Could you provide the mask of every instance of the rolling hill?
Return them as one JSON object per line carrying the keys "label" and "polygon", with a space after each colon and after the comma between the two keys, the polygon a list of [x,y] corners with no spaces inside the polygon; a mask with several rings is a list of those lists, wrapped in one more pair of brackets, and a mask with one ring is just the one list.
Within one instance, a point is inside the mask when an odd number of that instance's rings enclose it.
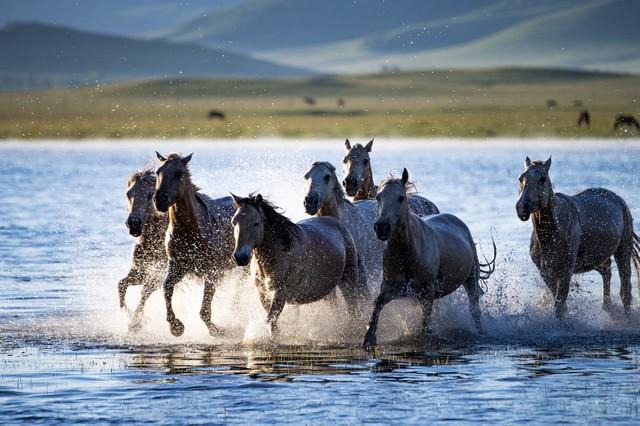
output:
{"label": "rolling hill", "polygon": [[212,11],[205,16],[198,16],[159,34],[169,40],[193,42],[213,47],[233,46],[235,50],[252,53],[261,58],[325,72],[373,72],[385,67],[405,69],[502,66],[542,66],[599,69],[640,73],[640,33],[637,22],[640,11],[640,0],[450,0],[396,0],[392,1],[362,0],[351,2],[336,0],[248,0],[239,4]]}
{"label": "rolling hill", "polygon": [[298,68],[277,65],[268,61],[254,59],[245,55],[207,48],[199,45],[156,40],[144,40],[85,32],[62,27],[40,24],[9,24],[0,30],[0,89],[27,89],[92,84],[134,79],[208,77],[279,77],[308,74],[308,72]]}

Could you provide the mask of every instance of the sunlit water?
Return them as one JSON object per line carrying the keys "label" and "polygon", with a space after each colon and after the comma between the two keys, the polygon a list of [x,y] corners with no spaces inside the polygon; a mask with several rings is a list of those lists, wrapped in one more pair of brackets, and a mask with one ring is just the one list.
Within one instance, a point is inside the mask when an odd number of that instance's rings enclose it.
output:
{"label": "sunlit water", "polygon": [[[271,340],[264,324],[265,316],[252,284],[237,271],[225,278],[213,301],[213,320],[227,331],[223,337],[210,337],[198,316],[201,288],[196,281],[182,282],[174,297],[175,312],[186,322],[185,336],[176,339],[168,332],[161,293],[157,291],[148,302],[142,332],[128,332],[128,313],[118,310],[116,282],[127,273],[133,241],[123,224],[126,216],[124,193],[128,174],[153,161],[153,150],[195,152],[191,165],[194,181],[212,196],[259,191],[284,208],[292,218],[303,219],[303,174],[312,161],[323,160],[341,165],[342,140],[278,143],[274,141],[216,143],[180,141],[0,144],[0,209],[0,423],[23,421],[35,422],[290,423],[421,423],[438,420],[497,422],[637,422],[640,414],[640,316],[634,272],[634,310],[629,320],[618,314],[611,318],[601,310],[602,292],[600,276],[592,272],[574,278],[566,322],[556,321],[542,283],[527,253],[531,224],[518,221],[514,211],[518,177],[525,155],[542,159],[553,153],[552,177],[556,190],[569,193],[591,186],[607,186],[626,199],[635,217],[640,218],[640,145],[635,141],[431,141],[376,141],[372,160],[376,179],[383,178],[389,169],[409,168],[421,192],[437,203],[442,211],[454,213],[467,222],[475,238],[489,256],[492,228],[498,247],[497,271],[488,282],[482,304],[485,335],[475,333],[462,291],[437,303],[432,324],[441,339],[436,342],[415,341],[421,311],[409,300],[393,302],[382,313],[379,332],[380,348],[374,355],[359,350],[361,335],[349,328],[344,307],[321,302],[296,309],[287,307],[281,319],[282,337]],[[130,288],[127,300],[131,308],[138,300],[139,288]],[[615,270],[612,292],[619,307],[618,280]]]}

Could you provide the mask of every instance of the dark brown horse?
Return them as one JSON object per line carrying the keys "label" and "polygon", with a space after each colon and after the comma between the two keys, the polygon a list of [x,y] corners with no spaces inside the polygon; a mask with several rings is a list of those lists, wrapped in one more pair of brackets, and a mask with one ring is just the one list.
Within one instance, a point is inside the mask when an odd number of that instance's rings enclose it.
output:
{"label": "dark brown horse", "polygon": [[173,336],[183,335],[184,325],[176,317],[172,307],[172,298],[175,285],[187,275],[191,275],[204,279],[204,292],[200,314],[201,318],[207,326],[211,334],[215,334],[217,329],[211,320],[211,303],[217,285],[225,272],[233,268],[233,233],[230,221],[234,212],[233,203],[231,197],[212,199],[202,193],[192,184],[189,170],[187,165],[193,155],[182,157],[178,154],[171,154],[166,157],[156,153],[162,164],[157,171],[156,190],[154,200],[156,208],[162,212],[169,212],[169,225],[167,230],[166,247],[168,258],[167,273],[164,283],[164,294],[168,320]]}
{"label": "dark brown horse", "polygon": [[139,326],[145,304],[150,295],[160,286],[162,281],[156,278],[153,273],[155,268],[166,267],[167,258],[164,246],[164,238],[169,218],[155,209],[152,198],[155,190],[156,178],[155,173],[151,170],[145,170],[133,174],[128,181],[126,196],[129,214],[126,223],[130,235],[137,238],[133,253],[132,263],[128,275],[118,283],[118,288],[120,308],[126,308],[125,299],[127,288],[132,285],[143,285],[141,298],[135,311],[130,325],[132,329]]}
{"label": "dark brown horse", "polygon": [[463,285],[469,300],[469,307],[477,329],[481,331],[479,299],[482,292],[478,281],[489,278],[495,267],[495,242],[493,260],[484,266],[479,262],[473,238],[467,226],[458,218],[450,214],[438,214],[423,218],[409,211],[406,193],[412,189],[407,170],[404,169],[401,179],[390,178],[383,181],[376,197],[379,213],[374,228],[378,238],[386,243],[383,256],[383,279],[364,341],[364,347],[368,349],[376,345],[376,333],[380,312],[386,304],[397,298],[411,296],[416,297],[422,305],[424,313],[422,325],[423,333],[431,334],[429,326],[434,300],[448,295]]}
{"label": "dark brown horse", "polygon": [[556,314],[560,319],[564,314],[572,275],[596,270],[603,277],[603,308],[610,312],[611,304],[610,291],[611,269],[611,256],[615,258],[621,280],[620,293],[625,312],[629,314],[631,301],[631,261],[633,261],[640,276],[640,238],[634,233],[631,213],[624,200],[613,192],[603,188],[589,188],[570,197],[561,193],[554,193],[549,176],[551,157],[546,161],[532,161],[527,157],[525,161],[525,170],[520,176],[520,196],[516,205],[517,216],[524,222],[532,217],[533,230],[530,247],[530,256],[555,299]]}
{"label": "dark brown horse", "polygon": [[579,115],[577,122],[578,127],[582,127],[583,124],[587,127],[589,128],[591,123],[591,118],[589,112],[586,110],[582,110]]}
{"label": "dark brown horse", "polygon": [[211,119],[216,119],[223,120],[226,118],[226,114],[225,116],[224,112],[217,110],[210,110],[208,114],[208,118]]}
{"label": "dark brown horse", "polygon": [[634,127],[638,130],[640,130],[640,123],[631,115],[620,114],[616,118],[613,127],[615,132],[619,127],[623,126]]}

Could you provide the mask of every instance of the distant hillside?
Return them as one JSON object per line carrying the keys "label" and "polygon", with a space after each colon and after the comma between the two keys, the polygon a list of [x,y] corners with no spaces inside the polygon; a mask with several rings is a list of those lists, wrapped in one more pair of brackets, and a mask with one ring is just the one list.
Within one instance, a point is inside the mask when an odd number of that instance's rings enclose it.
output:
{"label": "distant hillside", "polygon": [[640,32],[638,28],[640,1],[636,0],[366,0],[353,1],[331,0],[249,0],[187,21],[162,34],[167,39],[201,43],[211,47],[233,46],[236,50],[255,53],[259,57],[296,66],[303,66],[326,72],[372,72],[384,68],[416,69],[454,67],[519,66],[545,66],[600,69],[640,72]]}
{"label": "distant hillside", "polygon": [[198,45],[160,41],[150,41],[84,32],[61,27],[38,24],[7,24],[0,32],[0,89],[40,88],[101,83],[132,79],[206,77],[221,76],[232,77],[278,77],[307,74],[307,72],[297,68],[282,66],[266,61],[253,59],[247,56],[220,50],[214,50]]}

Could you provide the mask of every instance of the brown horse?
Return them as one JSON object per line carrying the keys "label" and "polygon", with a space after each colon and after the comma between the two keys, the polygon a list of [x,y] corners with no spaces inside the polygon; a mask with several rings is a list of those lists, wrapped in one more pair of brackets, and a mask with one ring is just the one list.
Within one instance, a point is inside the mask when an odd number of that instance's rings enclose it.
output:
{"label": "brown horse", "polygon": [[430,334],[429,324],[434,300],[448,295],[462,285],[467,292],[470,310],[477,329],[481,331],[479,299],[482,293],[478,281],[488,279],[495,269],[495,242],[493,260],[487,264],[481,264],[478,259],[474,241],[468,228],[461,220],[451,214],[439,214],[422,218],[408,211],[407,192],[412,188],[407,170],[404,169],[401,179],[389,178],[382,182],[377,197],[379,214],[374,229],[379,239],[386,242],[383,258],[383,279],[379,295],[376,299],[369,327],[364,340],[364,348],[370,348],[376,345],[376,333],[379,316],[382,309],[387,303],[399,297],[414,296],[421,302],[424,312],[422,327],[424,334]]}
{"label": "brown horse", "polygon": [[130,327],[135,328],[139,325],[147,299],[155,289],[159,288],[161,281],[155,278],[152,272],[154,268],[166,266],[167,258],[164,246],[164,239],[168,221],[167,216],[158,212],[155,208],[152,200],[155,189],[156,179],[155,173],[151,170],[145,170],[134,174],[129,178],[126,195],[129,214],[126,223],[130,235],[137,238],[133,253],[132,264],[128,275],[118,283],[118,288],[120,308],[126,308],[125,299],[127,288],[132,285],[143,285],[140,301],[134,313]]}
{"label": "brown horse", "polygon": [[267,321],[273,333],[277,333],[277,319],[287,303],[294,304],[306,304],[320,300],[332,294],[336,286],[340,289],[352,315],[359,314],[357,308],[366,291],[366,282],[360,282],[357,253],[352,237],[346,227],[333,217],[313,217],[294,224],[259,194],[245,198],[233,195],[236,211],[232,221],[235,239],[235,249],[233,256],[238,265],[247,266],[251,260],[261,301],[268,314]]}
{"label": "brown horse", "polygon": [[564,314],[572,275],[595,270],[603,277],[603,308],[609,312],[611,305],[610,291],[611,269],[611,256],[615,258],[621,281],[620,293],[625,312],[629,313],[631,301],[631,261],[633,261],[640,276],[640,240],[633,230],[633,220],[629,209],[623,199],[611,191],[603,188],[589,188],[570,197],[561,193],[554,193],[549,176],[551,157],[546,161],[532,161],[527,157],[524,165],[525,169],[519,178],[520,196],[516,205],[517,216],[524,222],[532,217],[533,230],[530,247],[530,256],[555,299],[555,311],[560,319]]}
{"label": "brown horse", "polygon": [[233,250],[233,233],[230,222],[234,210],[231,197],[212,199],[202,193],[193,185],[187,165],[193,155],[182,157],[178,154],[171,154],[166,157],[156,152],[158,159],[163,163],[157,171],[156,190],[154,200],[156,208],[162,212],[169,212],[169,225],[167,230],[166,247],[168,258],[167,273],[164,283],[164,294],[168,320],[173,336],[183,335],[184,325],[176,317],[172,307],[172,298],[175,285],[187,275],[191,275],[204,279],[204,292],[200,314],[201,318],[207,326],[211,334],[215,334],[217,329],[211,320],[211,303],[217,285],[223,274],[234,267],[231,257]]}
{"label": "brown horse", "polygon": [[634,127],[638,130],[640,130],[640,123],[631,115],[619,114],[615,119],[613,127],[614,131],[618,129],[619,127],[623,126]]}
{"label": "brown horse", "polygon": [[[354,201],[374,199],[377,192],[377,187],[373,181],[372,168],[370,158],[370,152],[372,151],[373,139],[364,146],[360,144],[352,145],[348,139],[345,142],[346,153],[343,159],[343,170],[345,177],[343,181],[343,185],[347,194],[352,197]],[[426,216],[439,213],[438,207],[431,201],[417,194],[413,194],[409,199],[409,207],[410,211],[421,216]]]}
{"label": "brown horse", "polygon": [[588,129],[590,126],[591,122],[591,118],[589,112],[586,110],[582,110],[579,114],[579,116],[577,122],[578,127],[582,127],[583,123]]}

